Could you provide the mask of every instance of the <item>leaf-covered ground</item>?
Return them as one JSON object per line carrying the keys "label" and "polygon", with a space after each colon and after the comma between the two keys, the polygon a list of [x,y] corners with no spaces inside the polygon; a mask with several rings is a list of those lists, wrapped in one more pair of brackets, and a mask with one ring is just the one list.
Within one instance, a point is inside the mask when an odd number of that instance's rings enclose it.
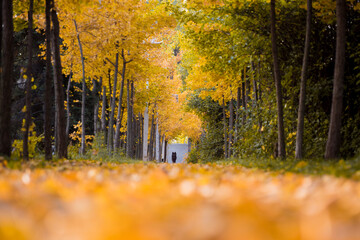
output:
{"label": "leaf-covered ground", "polygon": [[0,240],[13,239],[70,240],[143,239],[160,240],[164,239],[185,240],[220,239],[242,239],[246,240],[259,239],[311,239],[315,240],[330,239],[360,239],[360,182],[355,180],[325,176],[304,176],[291,173],[279,174],[244,168],[238,165],[230,165],[142,164],[100,164],[96,162],[82,161],[67,161],[39,168],[29,164],[16,171],[0,167]]}

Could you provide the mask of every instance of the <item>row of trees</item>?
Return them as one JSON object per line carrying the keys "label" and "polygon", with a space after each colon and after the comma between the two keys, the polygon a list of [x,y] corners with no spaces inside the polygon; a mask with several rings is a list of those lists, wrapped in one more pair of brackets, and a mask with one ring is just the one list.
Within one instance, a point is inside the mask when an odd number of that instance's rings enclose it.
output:
{"label": "row of trees", "polygon": [[[18,53],[15,57],[15,65],[10,68],[19,79],[14,86],[9,85],[1,88],[15,104],[8,103],[7,113],[15,115],[9,122],[16,126],[21,125],[22,132],[10,125],[1,128],[1,133],[9,134],[1,140],[7,147],[0,154],[10,156],[12,141],[24,135],[23,159],[28,159],[25,149],[32,119],[36,126],[36,135],[44,133],[44,147],[46,160],[52,158],[52,144],[59,158],[66,158],[69,144],[79,146],[79,153],[84,156],[86,147],[94,136],[102,138],[103,148],[107,148],[108,155],[117,152],[124,152],[130,158],[161,159],[160,145],[187,131],[190,137],[196,139],[200,131],[199,119],[190,112],[185,112],[181,105],[185,95],[180,93],[181,82],[175,70],[179,60],[171,39],[175,22],[165,9],[165,5],[155,1],[140,2],[131,0],[119,2],[107,0],[101,1],[71,1],[63,0],[42,2],[30,0],[25,2],[15,1],[15,15],[11,14],[11,20],[15,21],[15,39],[10,41],[13,46],[25,39],[16,39],[17,34],[27,33],[27,43],[28,58],[21,59],[23,49],[18,47]],[[36,101],[40,99],[44,102],[44,109],[38,109]],[[31,61],[35,61],[36,73],[31,74]],[[26,82],[26,101],[22,87],[22,82]],[[14,82],[14,77],[4,78],[9,83]],[[34,44],[31,40],[33,35],[39,38]],[[13,95],[8,89],[21,93]],[[45,5],[45,19],[43,15],[43,5]],[[18,105],[23,105],[27,105],[19,110]],[[50,136],[55,135],[54,144]],[[27,30],[23,27],[25,22],[28,26]],[[27,70],[19,73],[18,69]],[[24,125],[21,121],[25,117]],[[47,71],[42,71],[43,66]]]}
{"label": "row of trees", "polygon": [[359,124],[360,120],[359,106],[358,67],[359,57],[352,53],[358,52],[359,46],[357,29],[359,25],[359,4],[355,1],[348,2],[340,0],[335,3],[330,1],[307,1],[306,6],[300,1],[285,2],[243,1],[216,1],[188,2],[176,5],[169,4],[179,22],[179,44],[185,55],[182,64],[182,75],[189,93],[188,104],[190,108],[196,110],[204,122],[205,134],[203,134],[198,149],[215,157],[239,155],[272,156],[283,158],[292,154],[295,158],[312,157],[324,157],[328,159],[353,156],[359,153],[358,142],[360,138]]}

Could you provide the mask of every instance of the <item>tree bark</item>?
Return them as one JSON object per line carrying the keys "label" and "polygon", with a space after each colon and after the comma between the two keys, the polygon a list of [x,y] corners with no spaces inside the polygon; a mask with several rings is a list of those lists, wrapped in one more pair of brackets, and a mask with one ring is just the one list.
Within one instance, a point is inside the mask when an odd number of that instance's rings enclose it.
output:
{"label": "tree bark", "polygon": [[126,67],[127,62],[126,61],[124,54],[124,50],[122,49],[123,67],[122,72],[122,76],[121,74],[122,79],[120,91],[120,95],[118,105],[118,111],[117,118],[115,135],[115,139],[114,146],[115,150],[119,148],[120,137],[121,121],[121,116],[123,93],[125,79]]}
{"label": "tree bark", "polygon": [[80,38],[80,36],[77,25],[76,21],[74,18],[74,23],[78,41],[81,58],[82,68],[82,98],[81,117],[82,126],[81,139],[81,143],[80,154],[83,155],[85,154],[85,149],[86,145],[85,138],[85,130],[86,126],[85,121],[85,108],[86,92],[85,73],[85,67],[83,51],[82,44]]}
{"label": "tree bark", "polygon": [[227,127],[227,122],[225,110],[225,102],[223,97],[223,105],[222,103],[223,111],[223,117],[224,133],[224,156],[226,160],[228,157],[228,144]]}
{"label": "tree bark", "polygon": [[[101,130],[104,134],[106,131],[106,104],[107,100],[106,95],[106,86],[103,86],[102,101],[102,105],[101,122]],[[105,141],[106,143],[106,138]]]}
{"label": "tree bark", "polygon": [[167,162],[167,148],[168,142],[164,136],[164,162]]}
{"label": "tree bark", "polygon": [[340,157],[341,133],[341,123],[343,103],[344,74],[345,64],[346,35],[346,0],[336,0],[336,16],[337,20],[336,41],[336,52],[334,72],[333,92],[332,99],[332,103],[328,136],[325,153],[325,159],[335,159]]}
{"label": "tree bark", "polygon": [[160,160],[160,140],[159,127],[157,122],[156,124],[156,135],[155,139],[156,145],[155,150],[156,148],[156,161],[159,162],[160,162],[161,158]]}
{"label": "tree bark", "polygon": [[66,135],[67,139],[69,137],[70,121],[71,114],[70,109],[70,90],[71,84],[72,72],[70,72],[67,88],[66,92],[67,104],[66,112],[67,112],[66,130]]}
{"label": "tree bark", "polygon": [[257,80],[258,84],[258,109],[259,113],[258,111],[259,117],[259,132],[263,131],[262,130],[262,113],[260,104],[262,103],[262,96],[261,87],[260,78],[261,80],[260,71],[260,66],[261,68],[260,59],[260,55],[259,57],[258,65],[257,70],[258,77],[257,75],[258,81]]}
{"label": "tree bark", "polygon": [[131,81],[127,80],[127,140],[126,155],[131,158],[132,154],[131,155],[132,145],[132,125],[132,121],[131,104],[131,98],[130,94],[131,94],[130,86],[130,82]]}
{"label": "tree bark", "polygon": [[242,114],[242,125],[245,125],[246,119],[246,113],[245,114],[244,111],[246,112],[247,109],[246,99],[245,94],[245,76],[243,76],[242,87],[242,111],[243,109]]}
{"label": "tree bark", "polygon": [[[99,95],[98,97],[99,87],[97,87],[102,85],[102,77],[100,77],[99,83],[95,80],[93,80],[93,89],[94,113],[94,134],[95,136],[100,132],[99,117],[98,118],[99,112]],[[101,86],[100,89],[101,91]]]}
{"label": "tree bark", "polygon": [[143,142],[142,140],[143,148],[143,155],[142,157],[143,161],[148,161],[148,136],[149,128],[148,130],[149,124],[149,119],[148,110],[148,106],[146,106],[144,113],[143,133]]}
{"label": "tree bark", "polygon": [[0,151],[0,155],[7,156],[11,156],[11,110],[12,88],[13,83],[14,79],[13,73],[14,63],[14,48],[13,25],[13,5],[12,0],[2,0],[2,41],[1,46],[2,50],[1,57],[2,63],[1,68],[2,66],[0,85]]}
{"label": "tree bark", "polygon": [[116,53],[116,58],[115,67],[114,78],[113,95],[111,99],[111,109],[109,122],[108,133],[108,142],[107,140],[108,146],[107,144],[109,154],[111,154],[113,149],[113,138],[114,128],[113,130],[114,116],[115,109],[116,91],[117,81],[118,69],[119,55],[120,54]]}
{"label": "tree bark", "polygon": [[236,113],[235,128],[235,132],[234,141],[235,143],[238,141],[239,135],[238,137],[239,133],[239,129],[240,117],[240,113],[241,97],[241,89],[239,86],[237,89],[237,96],[236,109]]}
{"label": "tree bark", "polygon": [[271,0],[271,34],[272,50],[274,70],[274,74],[276,90],[277,109],[278,121],[278,148],[279,156],[282,160],[286,158],[285,143],[284,126],[283,119],[282,92],[280,72],[280,69],[278,61],[278,56],[277,39],[275,23],[276,22],[275,15],[275,0]]}
{"label": "tree bark", "polygon": [[59,34],[59,23],[56,10],[52,7],[51,16],[53,27],[53,34],[52,41],[53,39],[54,63],[54,75],[55,93],[56,105],[57,117],[56,121],[57,129],[57,153],[59,158],[67,158],[67,148],[66,129],[66,125],[65,127],[66,122],[65,118],[64,101],[63,84],[62,69],[60,53]]}
{"label": "tree bark", "polygon": [[51,8],[51,0],[46,0],[46,10],[45,8],[46,16],[46,33],[45,31],[46,37],[46,72],[45,85],[44,108],[44,132],[45,154],[45,160],[52,160],[52,149],[51,143],[52,145],[51,132],[51,109],[53,100],[51,92],[53,88],[51,78],[51,70],[52,66],[51,59],[51,16],[50,12]]}
{"label": "tree bark", "polygon": [[310,46],[311,27],[312,11],[312,0],[307,0],[307,10],[306,29],[306,33],[303,59],[301,77],[300,89],[299,106],[298,114],[297,133],[296,138],[295,159],[299,159],[303,158],[303,152],[302,145],[303,147],[304,124],[305,105],[306,93],[306,87],[307,75],[308,61]]}
{"label": "tree bark", "polygon": [[231,98],[229,105],[230,116],[229,119],[229,136],[228,153],[228,157],[231,157],[232,153],[233,134],[233,130],[234,126],[233,121],[233,101]]}
{"label": "tree bark", "polygon": [[29,134],[29,130],[31,123],[31,92],[32,70],[32,60],[33,36],[33,32],[32,34],[33,28],[33,0],[30,0],[29,6],[28,17],[28,62],[27,71],[26,92],[26,104],[25,125],[24,127],[25,129],[23,137],[23,158],[25,161],[29,160],[28,142]]}
{"label": "tree bark", "polygon": [[154,132],[154,119],[155,117],[153,112],[152,116],[151,125],[150,136],[149,149],[148,158],[149,156],[149,161],[152,161],[153,159],[153,150],[154,142],[153,138]]}

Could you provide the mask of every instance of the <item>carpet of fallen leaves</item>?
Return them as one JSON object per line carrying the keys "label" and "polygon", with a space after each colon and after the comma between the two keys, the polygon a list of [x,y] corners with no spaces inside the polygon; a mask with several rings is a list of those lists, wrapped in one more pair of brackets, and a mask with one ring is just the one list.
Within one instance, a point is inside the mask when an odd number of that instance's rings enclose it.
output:
{"label": "carpet of fallen leaves", "polygon": [[330,239],[360,239],[360,182],[355,180],[325,176],[306,176],[289,173],[279,174],[244,168],[236,165],[151,164],[103,164],[87,161],[66,161],[46,168],[25,167],[21,170],[0,169],[0,239],[80,240],[133,239],[160,240],[166,239],[183,240],[227,239],[242,239],[246,240],[259,239],[311,239],[315,240]]}

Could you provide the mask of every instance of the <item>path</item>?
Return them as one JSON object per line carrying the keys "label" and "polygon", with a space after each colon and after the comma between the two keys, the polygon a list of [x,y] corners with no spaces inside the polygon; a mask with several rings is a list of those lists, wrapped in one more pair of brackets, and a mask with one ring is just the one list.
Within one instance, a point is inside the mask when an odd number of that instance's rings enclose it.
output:
{"label": "path", "polygon": [[44,167],[36,168],[31,164],[21,170],[11,170],[0,167],[0,240],[54,240],[65,239],[88,240],[119,239],[160,240],[176,239],[183,240],[236,240],[240,239],[315,240],[360,239],[360,182],[351,180],[327,176],[315,177],[287,173],[283,175],[248,169],[238,166],[183,164],[156,164],[152,163],[132,164],[121,164],[92,162],[67,161],[51,163]]}

